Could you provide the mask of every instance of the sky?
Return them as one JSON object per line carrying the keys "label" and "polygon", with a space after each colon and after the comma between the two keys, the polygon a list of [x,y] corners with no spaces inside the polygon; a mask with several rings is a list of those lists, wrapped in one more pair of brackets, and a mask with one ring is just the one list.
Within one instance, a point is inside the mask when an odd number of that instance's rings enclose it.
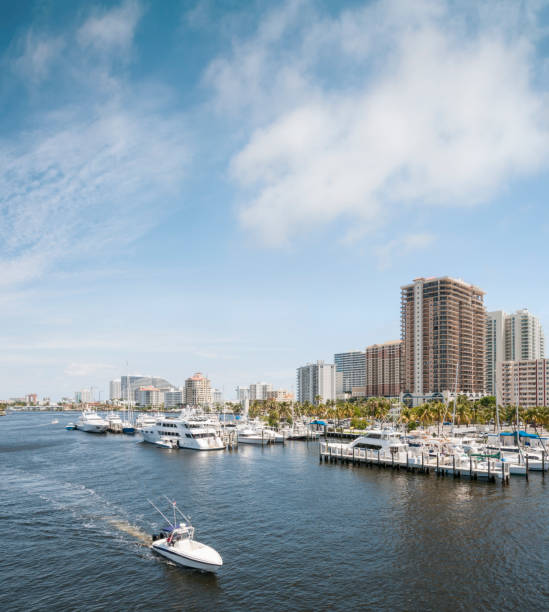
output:
{"label": "sky", "polygon": [[231,400],[235,386],[259,381],[294,390],[296,367],[320,359],[331,362],[335,353],[400,338],[400,287],[420,276],[452,275],[483,288],[487,310],[529,308],[549,327],[549,173],[549,2],[346,1],[300,0],[284,2],[133,0],[122,1],[24,0],[0,3],[0,398],[36,393],[56,400],[90,386],[105,399],[109,380],[126,373],[163,376],[177,386],[200,370]]}

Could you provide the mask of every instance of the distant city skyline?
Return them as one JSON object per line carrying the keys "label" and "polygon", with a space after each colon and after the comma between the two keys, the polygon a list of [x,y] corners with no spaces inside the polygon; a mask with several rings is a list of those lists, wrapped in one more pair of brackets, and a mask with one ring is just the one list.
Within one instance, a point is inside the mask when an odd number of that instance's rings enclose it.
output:
{"label": "distant city skyline", "polygon": [[229,399],[238,385],[261,380],[296,394],[296,367],[319,360],[332,363],[334,354],[400,339],[400,287],[418,277],[451,276],[483,288],[486,311],[530,309],[545,327],[549,320],[549,290],[543,283],[549,227],[549,130],[546,111],[549,12],[536,3],[494,2],[479,3],[304,0],[278,3],[149,2],[134,0],[77,3],[28,1],[3,5],[0,41],[2,104],[0,154],[0,244],[1,398],[23,397],[31,393],[57,400],[92,387],[108,398],[109,381],[129,372],[155,373],[180,386],[194,372],[201,372]]}

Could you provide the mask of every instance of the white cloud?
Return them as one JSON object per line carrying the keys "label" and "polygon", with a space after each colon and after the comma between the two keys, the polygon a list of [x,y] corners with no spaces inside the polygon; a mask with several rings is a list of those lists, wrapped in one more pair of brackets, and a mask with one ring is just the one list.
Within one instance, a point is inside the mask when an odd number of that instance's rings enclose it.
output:
{"label": "white cloud", "polygon": [[142,4],[136,1],[128,0],[119,6],[108,10],[98,11],[87,19],[77,32],[77,40],[83,47],[92,47],[96,50],[103,53],[128,53],[132,45],[136,27],[143,13]]}
{"label": "white cloud", "polygon": [[58,58],[64,47],[64,43],[61,37],[52,37],[37,33],[31,28],[19,42],[20,51],[15,60],[13,66],[14,70],[26,79],[32,84],[38,83],[45,79],[49,74],[51,66]]}
{"label": "white cloud", "polygon": [[[549,139],[544,95],[533,88],[534,49],[531,41],[536,35],[531,12],[496,11],[491,22],[471,4],[457,9],[448,3],[423,2],[412,5],[387,1],[355,9],[334,18],[319,17],[308,4],[302,5],[297,24],[292,2],[266,19],[252,39],[235,45],[231,57],[214,60],[205,76],[215,90],[217,108],[239,113],[251,132],[246,143],[231,160],[231,176],[241,189],[242,205],[239,217],[244,228],[259,236],[262,243],[276,246],[288,241],[299,232],[309,231],[340,218],[348,219],[353,234],[397,215],[402,207],[472,206],[490,199],[513,179],[538,170],[546,165]],[[471,15],[481,21],[468,31]]]}

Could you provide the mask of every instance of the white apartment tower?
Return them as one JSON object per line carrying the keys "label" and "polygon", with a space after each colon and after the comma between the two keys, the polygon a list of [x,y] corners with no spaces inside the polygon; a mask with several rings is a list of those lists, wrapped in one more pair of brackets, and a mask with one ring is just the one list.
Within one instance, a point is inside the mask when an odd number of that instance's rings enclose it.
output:
{"label": "white apartment tower", "polygon": [[354,387],[364,387],[365,383],[366,374],[365,355],[365,351],[351,351],[343,353],[335,354],[334,361],[336,368],[336,372],[342,373],[341,389],[337,389],[338,393],[351,393]]}
{"label": "white apartment tower", "polygon": [[249,401],[260,400],[266,400],[270,391],[272,391],[272,384],[263,382],[257,382],[249,385]]}
{"label": "white apartment tower", "polygon": [[486,391],[493,395],[497,393],[499,403],[502,403],[500,389],[502,382],[500,378],[502,370],[500,365],[505,361],[539,360],[544,358],[544,335],[540,320],[526,309],[520,309],[510,315],[501,310],[487,313],[486,326]]}
{"label": "white apartment tower", "polygon": [[523,360],[532,360],[544,358],[544,335],[540,320],[525,308],[516,311],[516,312],[507,316],[505,323],[505,359],[514,361]]}
{"label": "white apartment tower", "polygon": [[116,400],[122,400],[122,390],[121,379],[110,380],[109,387],[109,397],[111,401]]}
{"label": "white apartment tower", "polygon": [[322,360],[317,362],[308,364],[297,369],[297,401],[301,403],[308,402],[313,404],[317,402],[317,397],[320,397],[320,401],[323,402],[336,399],[336,366],[333,364],[325,364]]}
{"label": "white apartment tower", "polygon": [[501,370],[500,365],[505,359],[505,326],[507,314],[504,311],[500,310],[487,313],[486,324],[486,392],[491,395],[498,394],[498,403],[501,403],[500,399],[501,383],[500,376]]}

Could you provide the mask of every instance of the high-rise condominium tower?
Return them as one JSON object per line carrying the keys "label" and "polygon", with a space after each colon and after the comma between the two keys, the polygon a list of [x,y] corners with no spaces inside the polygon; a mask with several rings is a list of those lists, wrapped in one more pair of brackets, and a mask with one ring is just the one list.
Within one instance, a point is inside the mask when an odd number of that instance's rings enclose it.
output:
{"label": "high-rise condominium tower", "polygon": [[336,399],[335,376],[335,365],[331,364],[326,364],[322,361],[318,361],[314,364],[308,364],[297,369],[297,401],[301,403],[306,402],[317,403],[317,397],[322,402]]}
{"label": "high-rise condominium tower", "polygon": [[390,397],[399,396],[401,388],[402,341],[392,341],[384,343],[372,345],[366,348],[365,375],[365,395],[368,397]]}
{"label": "high-rise condominium tower", "polygon": [[508,314],[501,310],[487,313],[486,330],[486,391],[491,394],[498,394],[498,400],[500,395],[498,389],[501,384],[501,364],[505,361],[536,360],[544,359],[544,333],[539,319],[526,309],[521,309],[512,314]]}
{"label": "high-rise condominium tower", "polygon": [[419,395],[455,389],[457,375],[457,392],[483,393],[485,385],[485,343],[486,313],[483,301],[484,291],[461,280],[446,277],[415,279],[412,284],[401,287],[401,329],[404,357],[403,386],[405,391]]}
{"label": "high-rise condominium tower", "polygon": [[196,373],[185,381],[185,400],[188,405],[197,406],[211,403],[212,398],[210,380],[201,373]]}
{"label": "high-rise condominium tower", "polygon": [[364,351],[351,351],[333,355],[336,368],[336,372],[341,372],[342,388],[338,392],[348,393],[352,392],[353,387],[363,387],[365,384],[365,355]]}
{"label": "high-rise condominium tower", "polygon": [[540,320],[525,308],[517,311],[507,316],[505,322],[505,360],[532,360],[544,358],[544,335]]}

